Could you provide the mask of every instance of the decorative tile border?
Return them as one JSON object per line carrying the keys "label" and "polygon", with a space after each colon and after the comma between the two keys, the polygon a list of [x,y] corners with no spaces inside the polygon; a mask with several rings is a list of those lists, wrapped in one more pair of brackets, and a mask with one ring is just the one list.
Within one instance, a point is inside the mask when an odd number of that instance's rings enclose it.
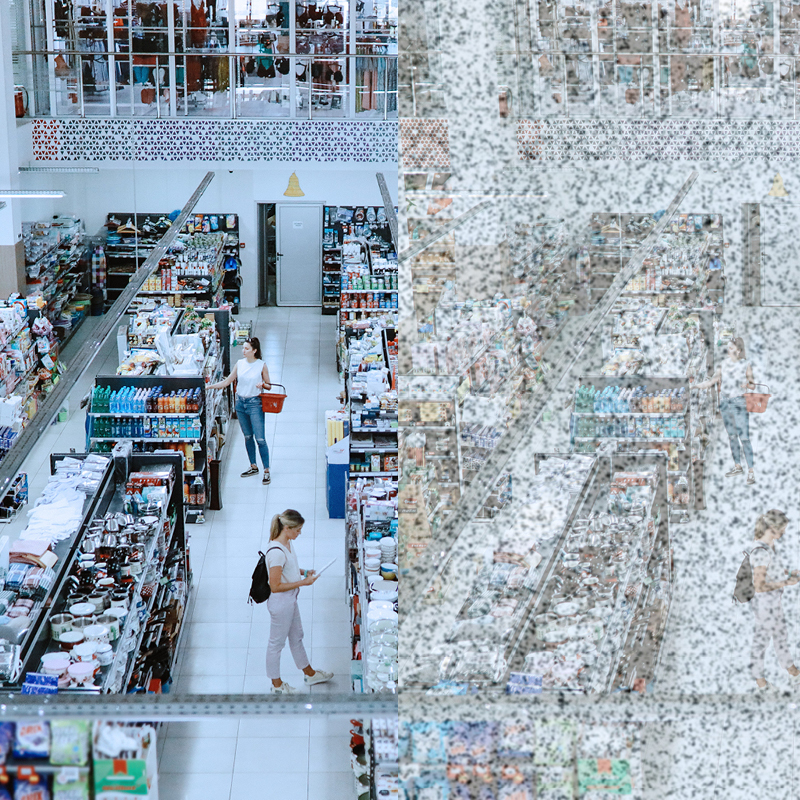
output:
{"label": "decorative tile border", "polygon": [[32,124],[33,154],[37,161],[100,161],[181,162],[206,161],[235,162],[344,162],[377,163],[396,162],[398,150],[398,121],[363,122],[347,120],[336,121],[170,120],[68,119],[54,120],[36,119]]}
{"label": "decorative tile border", "polygon": [[449,134],[449,126],[447,120],[402,119],[400,123],[400,138],[402,166],[404,169],[417,170],[436,168],[442,168],[446,169],[450,167]]}
{"label": "decorative tile border", "polygon": [[800,121],[737,120],[519,120],[517,128],[518,156],[523,160],[563,161],[618,160],[632,161],[641,160],[679,161],[772,159],[781,161],[800,158]]}

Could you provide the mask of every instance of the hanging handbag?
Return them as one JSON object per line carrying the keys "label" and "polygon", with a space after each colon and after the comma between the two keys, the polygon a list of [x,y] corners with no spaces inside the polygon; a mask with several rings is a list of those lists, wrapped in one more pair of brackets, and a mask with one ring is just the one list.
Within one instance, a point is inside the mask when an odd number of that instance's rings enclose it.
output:
{"label": "hanging handbag", "polygon": [[286,58],[280,58],[275,60],[275,67],[280,74],[285,75],[289,73],[290,69],[290,61]]}
{"label": "hanging handbag", "polygon": [[264,59],[258,59],[258,64],[256,73],[258,77],[263,78],[268,78],[268,72],[266,67],[264,63]]}
{"label": "hanging handbag", "polygon": [[266,73],[265,77],[268,79],[272,79],[276,77],[276,71],[273,63],[270,63],[270,66],[266,69]]}
{"label": "hanging handbag", "polygon": [[255,59],[251,57],[245,64],[245,72],[249,75],[255,74],[256,69],[256,63]]}
{"label": "hanging handbag", "polygon": [[70,69],[63,55],[59,54],[54,58],[55,66],[54,74],[58,78],[68,78],[71,73]]}
{"label": "hanging handbag", "polygon": [[338,84],[343,81],[343,74],[339,64],[336,64],[336,68],[332,76],[334,81]]}

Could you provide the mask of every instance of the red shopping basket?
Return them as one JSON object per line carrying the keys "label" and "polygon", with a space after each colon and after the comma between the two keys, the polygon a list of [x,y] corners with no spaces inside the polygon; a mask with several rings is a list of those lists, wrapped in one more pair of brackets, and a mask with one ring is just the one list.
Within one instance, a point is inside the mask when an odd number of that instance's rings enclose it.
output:
{"label": "red shopping basket", "polygon": [[761,384],[755,384],[756,388],[762,386],[766,389],[766,392],[745,392],[744,395],[747,411],[754,413],[762,413],[766,411],[769,398],[771,397],[768,386]]}
{"label": "red shopping basket", "polygon": [[278,386],[284,390],[283,393],[275,392],[262,392],[260,396],[261,397],[262,409],[264,413],[280,413],[287,395],[284,386],[273,383],[270,388]]}

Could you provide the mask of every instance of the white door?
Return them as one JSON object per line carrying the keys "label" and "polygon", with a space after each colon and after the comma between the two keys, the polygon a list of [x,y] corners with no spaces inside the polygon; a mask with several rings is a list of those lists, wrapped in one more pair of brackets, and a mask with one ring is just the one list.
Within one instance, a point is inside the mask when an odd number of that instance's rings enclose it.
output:
{"label": "white door", "polygon": [[322,306],[322,204],[278,204],[277,229],[277,306]]}
{"label": "white door", "polygon": [[761,273],[762,304],[768,306],[800,306],[800,287],[795,277],[800,264],[796,238],[797,221],[800,216],[800,206],[779,199],[767,198],[761,205],[761,250],[762,254]]}

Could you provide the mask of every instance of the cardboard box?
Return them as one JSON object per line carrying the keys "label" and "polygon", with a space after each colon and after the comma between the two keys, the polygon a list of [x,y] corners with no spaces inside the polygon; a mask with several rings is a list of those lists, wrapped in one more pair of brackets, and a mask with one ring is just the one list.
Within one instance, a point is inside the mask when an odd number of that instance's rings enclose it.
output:
{"label": "cardboard box", "polygon": [[[156,730],[148,726],[141,729],[142,733],[149,734],[150,744],[142,753],[140,758],[126,759],[116,759],[94,758],[93,765],[95,800],[125,800],[132,798],[158,800],[156,740]],[[95,738],[97,735],[97,728],[95,728]]]}

